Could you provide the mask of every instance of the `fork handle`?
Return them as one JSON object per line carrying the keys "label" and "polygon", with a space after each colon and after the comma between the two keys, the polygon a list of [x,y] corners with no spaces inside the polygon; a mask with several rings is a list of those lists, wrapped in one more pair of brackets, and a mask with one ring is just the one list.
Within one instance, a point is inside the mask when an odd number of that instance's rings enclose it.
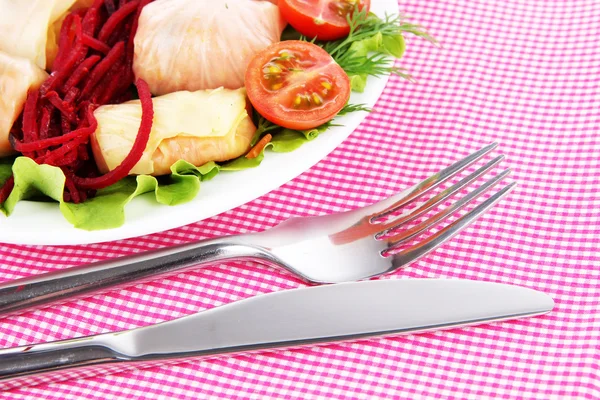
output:
{"label": "fork handle", "polygon": [[4,316],[35,307],[45,306],[59,302],[101,293],[109,289],[114,289],[178,273],[230,259],[251,259],[268,262],[272,256],[263,248],[250,244],[246,237],[251,235],[238,235],[228,237],[211,239],[150,251],[128,256],[66,269],[31,277],[6,282],[0,285],[0,316]]}

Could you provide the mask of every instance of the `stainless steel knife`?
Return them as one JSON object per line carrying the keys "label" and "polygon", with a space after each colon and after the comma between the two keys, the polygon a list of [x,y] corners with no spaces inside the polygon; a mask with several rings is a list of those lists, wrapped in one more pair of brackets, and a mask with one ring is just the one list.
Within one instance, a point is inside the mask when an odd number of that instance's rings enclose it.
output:
{"label": "stainless steel knife", "polygon": [[163,323],[125,331],[0,350],[0,388],[5,390],[16,387],[122,370],[131,368],[217,355],[356,339],[366,337],[420,332],[537,315],[551,311],[555,303],[549,296],[533,290],[511,285],[463,280],[425,279],[401,279],[356,282],[288,290],[257,296]]}

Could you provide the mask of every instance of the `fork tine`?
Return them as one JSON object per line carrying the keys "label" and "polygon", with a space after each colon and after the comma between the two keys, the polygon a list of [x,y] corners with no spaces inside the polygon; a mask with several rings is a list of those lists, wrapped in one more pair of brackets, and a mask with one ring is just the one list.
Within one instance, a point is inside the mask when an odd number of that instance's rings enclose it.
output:
{"label": "fork tine", "polygon": [[392,266],[388,273],[403,267],[432,251],[453,237],[477,219],[506,195],[515,187],[516,183],[515,181],[503,188],[491,197],[460,218],[455,221],[438,232],[419,243],[392,256]]}
{"label": "fork tine", "polygon": [[384,235],[403,224],[409,222],[422,215],[452,196],[495,167],[504,159],[504,155],[500,155],[487,163],[474,172],[445,190],[439,193],[424,203],[414,210],[407,214],[397,218],[384,224],[385,229],[375,236],[379,237]]}
{"label": "fork tine", "polygon": [[385,209],[374,214],[370,217],[370,222],[390,214],[402,207],[412,202],[457,174],[477,161],[497,147],[498,143],[494,142],[471,154],[465,158],[447,167],[412,187],[408,191],[381,201],[375,205],[385,207]]}
{"label": "fork tine", "polygon": [[[498,183],[508,175],[511,173],[510,169],[507,169],[485,183],[448,207],[414,227],[402,232],[387,239],[390,247],[394,247],[415,237],[448,218],[456,212],[460,210]],[[398,224],[393,227],[387,229],[376,235],[376,238],[379,238],[402,224]]]}

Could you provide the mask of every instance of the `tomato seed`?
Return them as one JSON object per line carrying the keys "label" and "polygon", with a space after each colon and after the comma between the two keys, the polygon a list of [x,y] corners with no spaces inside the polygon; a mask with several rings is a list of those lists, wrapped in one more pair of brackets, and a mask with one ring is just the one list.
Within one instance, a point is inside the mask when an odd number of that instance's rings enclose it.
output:
{"label": "tomato seed", "polygon": [[291,58],[295,58],[293,54],[290,51],[286,50],[282,50],[279,54],[279,55],[278,59],[283,60],[287,60]]}
{"label": "tomato seed", "polygon": [[335,12],[340,16],[345,17],[351,12],[353,11],[357,2],[356,0],[344,0],[333,3],[335,2],[330,3],[330,9]]}

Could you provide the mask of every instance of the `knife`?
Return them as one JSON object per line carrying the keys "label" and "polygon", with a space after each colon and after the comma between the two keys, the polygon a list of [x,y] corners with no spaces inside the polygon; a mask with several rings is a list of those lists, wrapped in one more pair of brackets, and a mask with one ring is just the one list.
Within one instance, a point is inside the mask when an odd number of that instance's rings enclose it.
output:
{"label": "knife", "polygon": [[537,315],[550,312],[555,304],[550,297],[534,290],[511,285],[465,280],[431,279],[390,279],[337,284],[288,290],[253,297],[177,319],[136,329],[0,350],[0,389],[5,390],[21,386],[120,371],[133,368],[218,355],[348,340],[376,336],[413,333]]}

